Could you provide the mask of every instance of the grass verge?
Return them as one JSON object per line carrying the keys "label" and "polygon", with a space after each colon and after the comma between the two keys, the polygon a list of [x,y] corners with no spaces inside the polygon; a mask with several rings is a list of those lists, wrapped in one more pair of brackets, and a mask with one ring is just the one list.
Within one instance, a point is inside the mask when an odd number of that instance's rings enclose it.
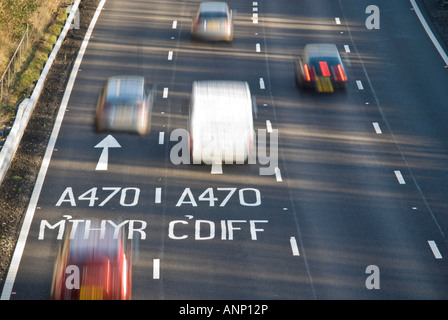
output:
{"label": "grass verge", "polygon": [[49,22],[41,32],[41,36],[34,40],[32,44],[25,54],[25,58],[9,89],[5,90],[4,96],[0,106],[0,124],[9,124],[14,115],[16,105],[23,99],[30,95],[51,52],[64,25],[68,15],[65,7],[60,6],[53,15]]}

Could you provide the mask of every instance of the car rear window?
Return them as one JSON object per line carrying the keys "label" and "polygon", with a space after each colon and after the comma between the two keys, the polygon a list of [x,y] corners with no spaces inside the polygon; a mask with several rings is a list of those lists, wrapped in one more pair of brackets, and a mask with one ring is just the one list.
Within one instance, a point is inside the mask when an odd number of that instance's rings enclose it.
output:
{"label": "car rear window", "polygon": [[226,12],[219,12],[207,11],[205,12],[201,12],[199,16],[200,19],[220,19],[227,18],[227,16]]}

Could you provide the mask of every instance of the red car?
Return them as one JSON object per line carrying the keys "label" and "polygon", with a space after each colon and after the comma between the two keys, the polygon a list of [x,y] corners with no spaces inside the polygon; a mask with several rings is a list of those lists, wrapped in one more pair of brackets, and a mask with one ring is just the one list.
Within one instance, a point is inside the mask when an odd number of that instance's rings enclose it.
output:
{"label": "red car", "polygon": [[88,239],[84,239],[84,228],[73,235],[68,232],[60,249],[55,263],[51,291],[51,299],[58,300],[127,300],[131,299],[132,283],[131,249],[127,244],[124,232],[114,235],[114,228],[106,226],[104,234],[97,230],[91,230]]}

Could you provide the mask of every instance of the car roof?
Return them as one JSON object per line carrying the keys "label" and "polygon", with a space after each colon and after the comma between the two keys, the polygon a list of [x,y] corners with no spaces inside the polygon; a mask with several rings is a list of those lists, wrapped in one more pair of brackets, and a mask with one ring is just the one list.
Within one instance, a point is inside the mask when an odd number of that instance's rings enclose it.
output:
{"label": "car roof", "polygon": [[117,256],[121,245],[121,233],[115,231],[115,228],[108,223],[104,225],[104,229],[100,231],[99,222],[93,221],[93,224],[87,238],[85,238],[85,231],[83,228],[79,228],[72,234],[71,230],[66,235],[65,241],[69,243],[69,253],[70,259],[75,260],[93,259],[94,260],[101,257],[113,258]]}
{"label": "car roof", "polygon": [[107,88],[107,99],[116,99],[139,98],[143,97],[144,93],[144,78],[139,76],[113,76],[108,79]]}
{"label": "car roof", "polygon": [[338,57],[339,59],[339,52],[336,46],[337,45],[325,43],[320,43],[318,44],[307,44],[304,49],[306,53],[307,53],[309,58],[320,57]]}
{"label": "car roof", "polygon": [[200,11],[203,12],[207,11],[214,12],[227,11],[227,6],[226,2],[218,2],[212,1],[210,2],[202,2],[200,5]]}

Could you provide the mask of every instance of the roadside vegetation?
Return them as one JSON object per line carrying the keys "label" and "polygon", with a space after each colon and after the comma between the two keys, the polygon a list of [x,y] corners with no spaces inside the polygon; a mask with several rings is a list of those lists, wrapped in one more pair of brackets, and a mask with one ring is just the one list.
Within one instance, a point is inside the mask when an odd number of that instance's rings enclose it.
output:
{"label": "roadside vegetation", "polygon": [[0,0],[0,77],[2,76],[8,64],[28,26],[29,33],[27,49],[22,53],[22,60],[18,63],[15,76],[11,84],[9,89],[4,88],[3,98],[0,102],[0,125],[8,123],[13,116],[16,105],[24,98],[29,96],[54,45],[67,17],[65,8],[73,1],[65,0]]}

